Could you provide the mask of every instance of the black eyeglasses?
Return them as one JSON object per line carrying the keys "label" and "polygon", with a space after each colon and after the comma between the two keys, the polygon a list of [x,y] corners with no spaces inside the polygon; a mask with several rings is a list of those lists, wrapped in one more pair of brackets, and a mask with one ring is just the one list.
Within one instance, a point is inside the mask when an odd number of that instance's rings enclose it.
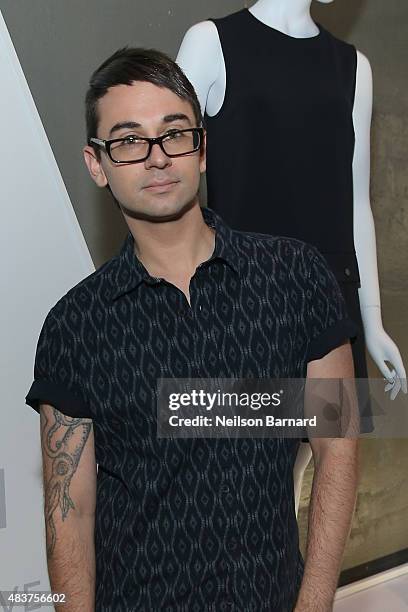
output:
{"label": "black eyeglasses", "polygon": [[158,144],[164,153],[169,157],[176,157],[186,155],[199,150],[203,140],[204,129],[199,127],[177,130],[172,130],[161,136],[155,138],[139,137],[134,135],[130,135],[122,138],[107,140],[103,140],[96,138],[89,138],[89,145],[94,144],[104,149],[111,160],[116,164],[139,162],[145,161],[149,157],[154,144]]}

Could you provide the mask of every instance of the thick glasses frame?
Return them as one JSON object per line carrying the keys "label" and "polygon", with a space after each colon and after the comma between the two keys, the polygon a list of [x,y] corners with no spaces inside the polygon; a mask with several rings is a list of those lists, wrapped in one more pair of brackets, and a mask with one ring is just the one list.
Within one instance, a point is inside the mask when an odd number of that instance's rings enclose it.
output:
{"label": "thick glasses frame", "polygon": [[[145,161],[150,155],[154,144],[158,144],[165,155],[172,158],[186,155],[198,151],[201,147],[203,140],[204,128],[200,127],[193,127],[184,129],[172,130],[161,136],[155,138],[130,136],[115,139],[105,140],[92,137],[87,143],[91,146],[94,144],[104,149],[113,163],[118,164],[125,164],[141,162]],[[142,141],[148,142],[149,146],[147,154],[142,158],[134,160],[123,161],[117,160],[112,156],[111,149],[112,144],[119,142],[123,142],[132,138]],[[174,154],[168,154],[163,145],[163,141],[177,133],[181,133],[184,132],[191,132],[199,134],[199,141],[197,146],[190,151]]]}

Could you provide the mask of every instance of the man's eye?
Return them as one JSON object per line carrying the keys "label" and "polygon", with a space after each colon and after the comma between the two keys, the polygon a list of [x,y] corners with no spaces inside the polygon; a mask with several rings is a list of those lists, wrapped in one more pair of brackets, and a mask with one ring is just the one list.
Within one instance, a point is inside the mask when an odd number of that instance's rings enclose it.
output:
{"label": "man's eye", "polygon": [[173,139],[178,138],[182,136],[182,133],[179,131],[174,130],[174,131],[167,132],[165,135],[165,137],[169,139]]}
{"label": "man's eye", "polygon": [[125,145],[132,144],[139,142],[139,138],[135,136],[127,136],[123,141],[123,142]]}

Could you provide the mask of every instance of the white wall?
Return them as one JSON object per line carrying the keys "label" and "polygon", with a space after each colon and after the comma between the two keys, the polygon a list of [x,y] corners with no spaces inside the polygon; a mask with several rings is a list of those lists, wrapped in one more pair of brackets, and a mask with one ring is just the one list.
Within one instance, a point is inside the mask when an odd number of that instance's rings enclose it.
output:
{"label": "white wall", "polygon": [[[49,590],[45,556],[45,543],[41,480],[41,458],[39,440],[39,415],[24,402],[33,378],[33,366],[36,344],[46,313],[65,292],[95,269],[52,152],[4,21],[0,12],[0,191],[1,213],[0,235],[1,295],[0,318],[0,379],[2,400],[0,413],[0,590]],[[0,611],[14,609],[0,600]]]}

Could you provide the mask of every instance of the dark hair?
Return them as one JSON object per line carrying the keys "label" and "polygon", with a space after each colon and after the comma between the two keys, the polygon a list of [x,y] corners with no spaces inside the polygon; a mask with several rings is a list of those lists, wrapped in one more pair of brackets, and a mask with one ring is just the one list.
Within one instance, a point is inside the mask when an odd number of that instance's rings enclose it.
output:
{"label": "dark hair", "polygon": [[[168,56],[164,53],[155,49],[131,48],[126,46],[118,50],[101,64],[91,76],[85,100],[86,121],[87,143],[91,137],[96,137],[99,122],[98,109],[98,100],[106,94],[109,88],[118,85],[130,85],[135,81],[146,81],[161,87],[167,88],[191,104],[198,127],[203,124],[203,119],[199,102],[193,86],[187,78],[181,68]],[[94,147],[96,155],[100,158],[100,151],[98,147]]]}

